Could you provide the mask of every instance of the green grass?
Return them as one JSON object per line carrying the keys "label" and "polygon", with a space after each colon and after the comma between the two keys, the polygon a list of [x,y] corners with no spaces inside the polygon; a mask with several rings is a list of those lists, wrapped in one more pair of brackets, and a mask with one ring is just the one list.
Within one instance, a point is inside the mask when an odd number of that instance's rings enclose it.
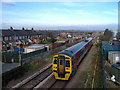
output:
{"label": "green grass", "polygon": [[47,58],[53,58],[53,55],[48,55]]}
{"label": "green grass", "polygon": [[27,64],[23,66],[23,70],[26,74],[26,72],[30,72],[35,71],[35,70],[40,68],[44,66],[50,62],[45,60],[48,59],[50,60],[51,58],[51,61],[55,53],[59,52],[60,51],[64,49],[56,49],[58,50],[54,50],[48,55],[44,58],[40,59],[35,59],[31,61]]}
{"label": "green grass", "polygon": [[[96,47],[97,51],[95,53],[92,57],[92,64],[87,71],[83,73],[83,78],[84,76],[83,81],[84,79],[84,85],[87,79],[88,79],[87,89],[88,88],[92,88],[92,81],[94,77],[94,83],[93,87],[96,88],[103,88],[103,77],[102,64],[102,59],[100,45],[96,45]],[[96,68],[95,70],[95,65],[97,65]],[[94,74],[94,70],[95,72],[95,77]],[[88,77],[89,75],[89,79]],[[99,58],[96,58],[97,57]]]}
{"label": "green grass", "polygon": [[46,61],[42,59],[43,60],[36,60],[32,61],[28,64],[24,65],[23,68],[24,72],[30,72],[35,70],[43,66],[48,62]]}

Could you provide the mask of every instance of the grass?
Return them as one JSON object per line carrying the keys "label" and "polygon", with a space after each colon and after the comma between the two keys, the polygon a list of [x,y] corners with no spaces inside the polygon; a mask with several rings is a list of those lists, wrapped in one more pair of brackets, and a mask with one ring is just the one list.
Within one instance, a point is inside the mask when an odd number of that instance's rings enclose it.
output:
{"label": "grass", "polygon": [[60,51],[66,48],[61,48],[59,49],[53,50],[50,54],[45,57],[46,58],[38,59],[38,58],[30,61],[29,63],[24,65],[23,68],[24,73],[28,72],[32,72],[48,64],[52,62],[52,59],[54,55],[55,54]]}
{"label": "grass", "polygon": [[23,68],[24,72],[31,72],[37,69],[43,67],[46,63],[47,65],[47,61],[46,61],[42,59],[40,60],[31,61],[29,64],[24,65]]}
{"label": "grass", "polygon": [[103,88],[103,81],[104,83],[103,78],[103,73],[102,60],[102,55],[101,48],[100,47],[96,48],[98,49],[97,52],[97,56],[98,56],[97,60],[97,64],[96,71],[95,80],[94,85],[95,83],[94,88]]}
{"label": "grass", "polygon": [[53,58],[53,55],[48,55],[47,58]]}
{"label": "grass", "polygon": [[[84,76],[83,80],[84,78],[84,85],[86,82],[88,78],[87,88],[92,88],[93,78],[94,80],[93,88],[103,88],[103,76],[102,63],[102,59],[101,50],[99,46],[96,46],[97,51],[95,53],[92,57],[92,64],[87,71],[83,73],[83,78]],[[94,72],[95,70],[95,74],[94,76]],[[96,64],[96,69],[95,67]],[[97,57],[99,58],[96,58]]]}

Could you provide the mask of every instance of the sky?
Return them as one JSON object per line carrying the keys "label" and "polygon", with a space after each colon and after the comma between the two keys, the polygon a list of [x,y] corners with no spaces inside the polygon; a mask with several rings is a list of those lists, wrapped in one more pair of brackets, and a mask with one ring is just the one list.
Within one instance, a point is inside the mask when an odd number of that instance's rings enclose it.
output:
{"label": "sky", "polygon": [[33,27],[34,29],[39,30],[45,30],[43,29],[49,30],[53,29],[54,30],[72,30],[70,29],[79,30],[103,30],[107,28],[112,29],[117,29],[118,19],[118,3],[116,2],[15,2],[17,3],[7,4],[3,4],[2,7],[2,27],[3,29],[7,29],[11,26],[15,29],[22,29],[22,27],[24,27],[30,29]]}

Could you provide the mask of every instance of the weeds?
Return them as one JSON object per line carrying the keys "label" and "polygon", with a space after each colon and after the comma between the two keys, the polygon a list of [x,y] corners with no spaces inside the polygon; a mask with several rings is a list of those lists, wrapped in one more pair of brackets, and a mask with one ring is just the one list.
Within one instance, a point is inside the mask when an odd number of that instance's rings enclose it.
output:
{"label": "weeds", "polygon": [[[87,88],[92,88],[93,85],[93,88],[103,88],[103,78],[102,63],[102,59],[101,48],[101,44],[99,43],[100,44],[96,44],[96,48],[97,50],[93,56],[92,57],[92,64],[86,72],[85,71],[83,75],[84,77],[84,81],[85,83],[88,78],[88,80]],[[96,65],[96,69],[95,67]],[[94,74],[95,72],[95,76]],[[88,77],[89,75],[89,79]],[[93,80],[94,78],[94,82]]]}

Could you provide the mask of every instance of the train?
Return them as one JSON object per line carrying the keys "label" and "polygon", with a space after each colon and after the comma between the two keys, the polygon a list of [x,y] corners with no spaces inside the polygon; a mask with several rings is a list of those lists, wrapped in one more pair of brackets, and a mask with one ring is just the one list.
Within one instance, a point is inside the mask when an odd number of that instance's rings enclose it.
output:
{"label": "train", "polygon": [[79,66],[80,63],[82,59],[87,53],[89,51],[93,44],[93,38],[91,37],[74,45],[62,51],[61,51],[53,56],[52,67],[52,71],[54,75],[55,79],[60,80],[69,80],[70,77],[72,73],[76,71],[78,66]]}

